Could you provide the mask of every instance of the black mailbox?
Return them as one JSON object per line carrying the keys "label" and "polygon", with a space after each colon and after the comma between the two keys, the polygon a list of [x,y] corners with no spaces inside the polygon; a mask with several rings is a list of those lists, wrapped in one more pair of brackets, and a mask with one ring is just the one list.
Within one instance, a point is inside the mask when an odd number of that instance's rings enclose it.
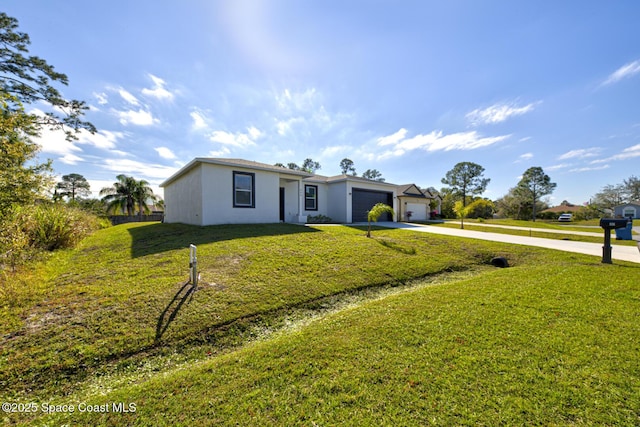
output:
{"label": "black mailbox", "polygon": [[624,228],[628,225],[628,219],[624,218],[601,218],[600,221],[600,227],[606,230],[610,230]]}
{"label": "black mailbox", "polygon": [[611,238],[611,230],[617,229],[626,228],[629,220],[625,218],[601,218],[600,221],[600,225],[604,230],[604,241],[602,263],[607,263],[611,264],[612,262],[611,253],[612,255]]}

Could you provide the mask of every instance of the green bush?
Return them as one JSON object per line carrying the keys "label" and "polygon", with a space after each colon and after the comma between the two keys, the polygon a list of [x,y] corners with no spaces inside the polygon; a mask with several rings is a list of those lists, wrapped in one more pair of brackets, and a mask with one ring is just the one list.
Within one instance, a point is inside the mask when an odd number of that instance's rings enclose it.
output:
{"label": "green bush", "polygon": [[33,206],[17,206],[8,215],[3,218],[0,233],[0,264],[8,264],[14,267],[31,258],[40,251],[53,251],[58,249],[71,248],[78,244],[83,238],[105,225],[99,218],[80,209],[60,204],[42,204]]}
{"label": "green bush", "polygon": [[307,217],[307,221],[305,221],[309,224],[319,224],[334,223],[333,219],[327,216],[323,215],[319,215],[313,216],[311,215]]}
{"label": "green bush", "polygon": [[467,206],[467,217],[475,219],[478,218],[488,219],[492,218],[495,211],[495,206],[493,202],[489,200],[483,199],[477,199]]}

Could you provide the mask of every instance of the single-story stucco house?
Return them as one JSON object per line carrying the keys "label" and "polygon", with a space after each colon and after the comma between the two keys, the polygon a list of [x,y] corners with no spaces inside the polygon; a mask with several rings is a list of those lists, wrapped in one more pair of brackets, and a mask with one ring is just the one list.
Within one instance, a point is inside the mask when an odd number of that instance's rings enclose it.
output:
{"label": "single-story stucco house", "polygon": [[427,190],[422,190],[414,184],[399,185],[397,191],[399,200],[397,214],[399,220],[410,221],[425,221],[431,218],[431,212],[440,213],[441,205],[441,197],[433,194]]}
{"label": "single-story stucco house", "polygon": [[[403,212],[399,210],[399,200],[410,195],[411,207],[417,212],[424,208],[427,213],[430,199],[426,197],[415,197],[418,193],[406,195],[398,185],[347,175],[328,177],[257,162],[240,159],[220,158],[195,158],[159,186],[164,187],[165,213],[165,222],[200,225],[285,222],[290,223],[306,223],[308,216],[324,215],[339,223],[366,222],[368,210],[377,203],[381,202],[393,207],[397,217]],[[399,219],[387,215],[379,221],[395,221]],[[423,207],[419,208],[418,199]]]}
{"label": "single-story stucco house", "polygon": [[640,219],[640,201],[616,206],[614,209],[614,216],[619,217],[623,217],[635,219]]}

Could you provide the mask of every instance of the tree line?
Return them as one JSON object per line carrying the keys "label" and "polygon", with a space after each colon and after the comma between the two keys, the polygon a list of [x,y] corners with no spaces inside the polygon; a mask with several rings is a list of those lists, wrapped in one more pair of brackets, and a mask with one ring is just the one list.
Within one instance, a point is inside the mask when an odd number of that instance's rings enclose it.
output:
{"label": "tree line", "polygon": [[[37,157],[40,147],[34,140],[46,129],[64,132],[66,140],[75,140],[81,131],[96,133],[95,126],[83,118],[88,107],[84,101],[65,98],[58,87],[68,85],[68,78],[43,59],[29,54],[30,37],[18,29],[18,20],[0,11],[0,278],[0,282],[6,279],[6,265],[13,268],[45,251],[74,246],[81,239],[106,223],[95,214],[103,215],[108,211],[121,211],[133,215],[135,208],[141,213],[149,208],[147,202],[157,200],[147,182],[120,174],[112,186],[101,190],[102,200],[83,198],[90,194],[89,184],[84,177],[78,174],[65,175],[56,185],[51,160],[38,162]],[[38,109],[27,109],[32,104],[37,104]],[[68,203],[61,203],[66,198]]]}
{"label": "tree line", "polygon": [[[287,163],[286,165],[282,163],[275,163],[274,166],[286,168],[293,170],[297,170],[315,174],[321,167],[320,163],[308,158],[303,161],[302,166],[299,166],[295,163]],[[345,175],[358,176],[353,161],[347,158],[343,158],[340,162],[339,166],[342,174]],[[383,178],[381,172],[375,169],[368,169],[360,175],[362,178],[380,182],[384,182],[386,178]]]}
{"label": "tree line", "polygon": [[[459,162],[447,173],[440,183],[447,185],[441,189],[441,196],[443,200],[441,213],[446,217],[457,217],[461,219],[461,228],[464,228],[464,217],[487,218],[492,217],[496,210],[497,205],[503,203],[500,199],[495,203],[490,200],[477,197],[485,191],[490,179],[484,177],[485,168],[480,165],[472,162]],[[552,193],[556,186],[541,167],[531,167],[525,171],[516,186],[509,190],[507,197],[513,199],[514,205],[518,206],[518,217],[523,213],[530,214],[529,219],[536,220],[536,211],[540,208],[541,198]]]}
{"label": "tree line", "polygon": [[[464,226],[463,220],[467,217],[476,218],[491,218],[494,214],[506,218],[535,220],[541,217],[541,212],[549,207],[548,203],[542,198],[553,193],[557,186],[541,167],[531,167],[524,172],[519,182],[500,198],[494,201],[480,197],[490,180],[484,177],[484,167],[470,162],[460,162],[453,167],[441,181],[445,186],[439,191],[442,198],[442,215],[448,218],[461,217],[461,226]],[[590,219],[611,215],[615,206],[640,201],[640,178],[632,176],[615,185],[606,185],[591,198],[590,202],[573,214],[579,219]],[[562,203],[568,205],[567,201]]]}
{"label": "tree line", "polygon": [[134,215],[136,212],[140,215],[151,213],[150,206],[164,206],[161,198],[154,194],[147,180],[137,180],[133,177],[122,174],[116,176],[116,181],[110,187],[106,187],[100,190],[101,199],[95,199],[85,198],[91,194],[89,182],[80,174],[73,173],[62,177],[61,181],[56,184],[53,200],[59,201],[66,197],[69,204],[91,208],[95,213],[120,214]]}

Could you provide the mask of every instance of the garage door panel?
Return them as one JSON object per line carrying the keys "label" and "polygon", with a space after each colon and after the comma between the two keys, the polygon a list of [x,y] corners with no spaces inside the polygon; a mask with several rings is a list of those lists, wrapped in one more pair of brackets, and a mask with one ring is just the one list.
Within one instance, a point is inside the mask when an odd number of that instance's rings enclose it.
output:
{"label": "garage door panel", "polygon": [[411,219],[417,221],[423,221],[427,220],[427,205],[420,203],[407,203],[406,208],[406,212],[412,211]]}
{"label": "garage door panel", "polygon": [[[352,189],[352,222],[367,222],[367,213],[376,203],[383,203],[392,206],[393,200],[393,194],[386,192],[357,189]],[[379,221],[392,221],[391,215],[385,212],[379,219]]]}

